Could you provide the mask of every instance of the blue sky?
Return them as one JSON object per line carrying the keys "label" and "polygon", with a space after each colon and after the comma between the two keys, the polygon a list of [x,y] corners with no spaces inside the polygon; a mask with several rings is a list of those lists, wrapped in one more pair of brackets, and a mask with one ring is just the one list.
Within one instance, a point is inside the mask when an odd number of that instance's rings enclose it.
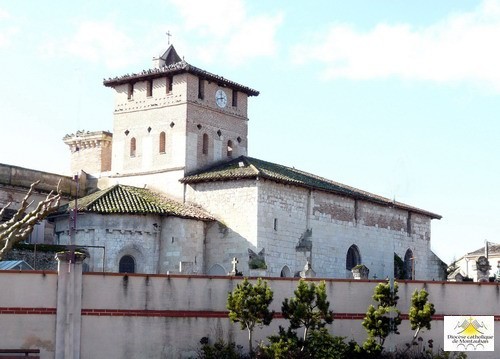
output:
{"label": "blue sky", "polygon": [[482,246],[485,240],[500,242],[499,197],[496,187],[500,182],[499,158],[500,70],[500,0],[340,1],[242,1],[148,0],[137,2],[119,0],[55,1],[0,1],[0,54],[2,69],[0,88],[0,162],[58,173],[67,173],[69,169],[69,152],[61,140],[64,135],[79,130],[112,130],[113,91],[102,86],[102,79],[151,67],[151,60],[167,48],[167,29],[173,34],[171,39],[179,54],[192,64],[260,91],[261,95],[250,99],[249,155],[300,169],[437,213],[444,217],[432,224],[432,249],[446,262]]}

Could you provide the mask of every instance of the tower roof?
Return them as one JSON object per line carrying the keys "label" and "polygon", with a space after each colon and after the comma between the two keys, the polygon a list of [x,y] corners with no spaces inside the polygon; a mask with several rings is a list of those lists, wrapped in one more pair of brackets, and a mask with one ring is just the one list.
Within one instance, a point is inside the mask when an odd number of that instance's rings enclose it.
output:
{"label": "tower roof", "polygon": [[160,58],[164,61],[167,66],[182,61],[172,44],[168,48]]}
{"label": "tower roof", "polygon": [[227,86],[233,88],[250,96],[259,96],[259,91],[250,88],[229,80],[223,77],[201,69],[188,63],[179,57],[173,45],[170,45],[163,55],[159,58],[166,62],[158,68],[141,70],[141,72],[129,74],[103,80],[103,85],[107,87],[112,87],[123,84],[132,82],[149,80],[164,77],[167,75],[173,75],[181,73],[189,73],[217,83],[222,86]]}
{"label": "tower roof", "polygon": [[435,219],[441,219],[440,215],[399,202],[349,186],[303,171],[293,168],[245,156],[241,156],[233,160],[220,164],[215,165],[207,169],[195,172],[180,180],[184,183],[196,183],[218,181],[227,181],[243,179],[251,179],[262,178],[277,182],[333,193],[344,196],[393,207],[425,215]]}

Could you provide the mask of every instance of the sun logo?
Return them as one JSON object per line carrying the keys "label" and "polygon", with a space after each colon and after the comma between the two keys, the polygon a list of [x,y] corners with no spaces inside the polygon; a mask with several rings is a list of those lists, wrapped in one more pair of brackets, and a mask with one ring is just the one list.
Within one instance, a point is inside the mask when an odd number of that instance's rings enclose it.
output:
{"label": "sun logo", "polygon": [[466,336],[471,336],[480,335],[484,333],[484,332],[480,330],[488,329],[487,328],[484,323],[484,322],[479,323],[475,318],[471,317],[467,318],[469,319],[465,319],[461,322],[457,322],[457,323],[454,329],[460,329],[462,330],[457,333],[458,334]]}

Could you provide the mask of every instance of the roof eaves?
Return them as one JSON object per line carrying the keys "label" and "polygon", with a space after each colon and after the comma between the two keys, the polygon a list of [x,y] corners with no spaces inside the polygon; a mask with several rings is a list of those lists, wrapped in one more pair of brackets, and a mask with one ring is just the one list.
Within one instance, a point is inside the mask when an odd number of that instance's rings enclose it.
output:
{"label": "roof eaves", "polygon": [[[180,180],[183,183],[194,183],[224,181],[228,181],[252,178],[261,178],[280,183],[297,186],[310,189],[339,195],[378,204],[384,206],[392,207],[407,211],[424,215],[434,219],[442,219],[440,215],[395,201],[352,187],[335,182],[303,171],[245,156],[241,156],[233,160],[204,170],[197,174],[189,175]],[[252,173],[245,172],[232,168],[233,164],[243,162],[247,169],[251,169]]]}
{"label": "roof eaves", "polygon": [[259,91],[253,89],[204,70],[190,64],[183,60],[182,61],[166,66],[164,66],[158,69],[147,69],[143,70],[139,73],[135,73],[118,76],[113,78],[103,79],[103,85],[107,87],[112,87],[130,82],[147,80],[162,77],[166,75],[173,75],[179,73],[185,72],[204,77],[220,84],[232,87],[251,96],[259,96]]}

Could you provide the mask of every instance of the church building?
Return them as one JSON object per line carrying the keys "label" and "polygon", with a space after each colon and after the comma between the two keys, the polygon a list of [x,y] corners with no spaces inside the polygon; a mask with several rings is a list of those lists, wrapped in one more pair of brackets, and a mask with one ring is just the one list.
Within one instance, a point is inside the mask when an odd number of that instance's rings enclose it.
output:
{"label": "church building", "polygon": [[[238,271],[245,275],[293,277],[307,268],[318,277],[352,278],[351,269],[361,264],[369,268],[369,278],[386,278],[392,273],[395,253],[402,260],[405,277],[409,279],[443,279],[442,261],[430,250],[431,221],[440,215],[323,178],[300,170],[248,156],[248,100],[260,92],[189,64],[170,46],[162,56],[155,58],[151,69],[104,80],[104,85],[115,92],[113,131],[80,131],[63,137],[71,152],[71,170],[75,173],[83,173],[93,189],[89,195],[63,206],[52,218],[55,226],[56,243],[70,244],[70,233],[74,233],[73,243],[88,250],[87,268],[92,271],[159,273],[192,273],[214,275],[226,275],[231,272],[236,258]],[[72,229],[68,218],[76,206],[77,224]]]}

